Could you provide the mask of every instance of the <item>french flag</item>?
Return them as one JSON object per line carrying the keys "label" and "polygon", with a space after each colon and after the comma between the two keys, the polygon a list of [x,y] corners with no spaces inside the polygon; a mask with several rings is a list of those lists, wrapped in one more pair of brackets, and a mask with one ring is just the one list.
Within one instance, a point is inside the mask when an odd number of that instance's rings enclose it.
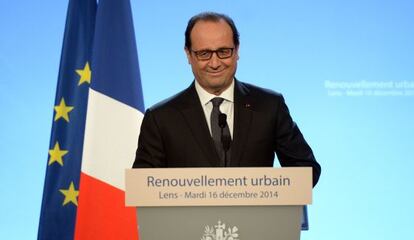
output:
{"label": "french flag", "polygon": [[92,79],[89,91],[84,138],[77,214],[76,218],[75,239],[138,239],[137,221],[135,208],[125,207],[125,190],[124,175],[125,169],[131,168],[135,158],[135,154],[144,108],[132,14],[129,0],[100,0],[97,10],[92,56]]}

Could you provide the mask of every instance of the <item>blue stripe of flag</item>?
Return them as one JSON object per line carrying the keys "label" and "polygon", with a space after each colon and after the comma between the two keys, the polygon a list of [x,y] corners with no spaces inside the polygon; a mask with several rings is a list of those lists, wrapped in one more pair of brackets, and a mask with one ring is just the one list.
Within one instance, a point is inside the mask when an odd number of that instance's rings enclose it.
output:
{"label": "blue stripe of flag", "polygon": [[142,112],[144,111],[144,106],[139,69],[136,43],[130,4],[130,0],[101,0],[99,3],[95,32],[95,39],[93,51],[93,65],[94,73],[91,88],[101,93],[135,108]]}

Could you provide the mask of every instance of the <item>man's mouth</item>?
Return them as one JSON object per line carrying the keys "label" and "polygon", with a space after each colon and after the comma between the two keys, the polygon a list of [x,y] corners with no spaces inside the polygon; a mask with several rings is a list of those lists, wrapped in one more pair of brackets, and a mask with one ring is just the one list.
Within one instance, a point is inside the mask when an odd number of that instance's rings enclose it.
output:
{"label": "man's mouth", "polygon": [[206,72],[210,75],[215,76],[221,75],[224,71],[225,70],[222,70],[218,71],[210,71]]}

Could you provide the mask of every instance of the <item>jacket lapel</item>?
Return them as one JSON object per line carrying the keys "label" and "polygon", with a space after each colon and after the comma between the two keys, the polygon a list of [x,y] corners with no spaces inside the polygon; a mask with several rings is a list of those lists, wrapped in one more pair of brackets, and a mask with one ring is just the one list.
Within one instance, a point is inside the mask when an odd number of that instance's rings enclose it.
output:
{"label": "jacket lapel", "polygon": [[204,113],[198,96],[193,83],[187,90],[181,101],[182,107],[182,113],[186,122],[190,129],[194,137],[194,139],[204,154],[205,157],[201,156],[194,156],[194,158],[200,158],[194,161],[199,161],[203,159],[207,159],[211,166],[218,166],[219,162],[219,157],[210,134]]}
{"label": "jacket lapel", "polygon": [[253,103],[251,97],[250,97],[248,88],[242,83],[236,80],[235,79],[234,102],[234,116],[233,137],[233,141],[231,147],[231,160],[228,166],[238,166],[242,157],[249,132],[252,118],[252,107]]}

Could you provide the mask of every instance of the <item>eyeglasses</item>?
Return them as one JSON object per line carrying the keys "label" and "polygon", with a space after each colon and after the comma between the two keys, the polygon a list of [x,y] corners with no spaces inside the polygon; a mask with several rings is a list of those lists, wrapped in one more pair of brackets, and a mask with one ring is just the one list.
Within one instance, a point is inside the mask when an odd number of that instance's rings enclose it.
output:
{"label": "eyeglasses", "polygon": [[196,51],[192,50],[190,51],[194,52],[198,60],[210,60],[214,52],[220,60],[221,59],[226,59],[232,57],[234,49],[235,48],[220,48],[216,50],[211,50],[205,49],[207,50],[202,50]]}

